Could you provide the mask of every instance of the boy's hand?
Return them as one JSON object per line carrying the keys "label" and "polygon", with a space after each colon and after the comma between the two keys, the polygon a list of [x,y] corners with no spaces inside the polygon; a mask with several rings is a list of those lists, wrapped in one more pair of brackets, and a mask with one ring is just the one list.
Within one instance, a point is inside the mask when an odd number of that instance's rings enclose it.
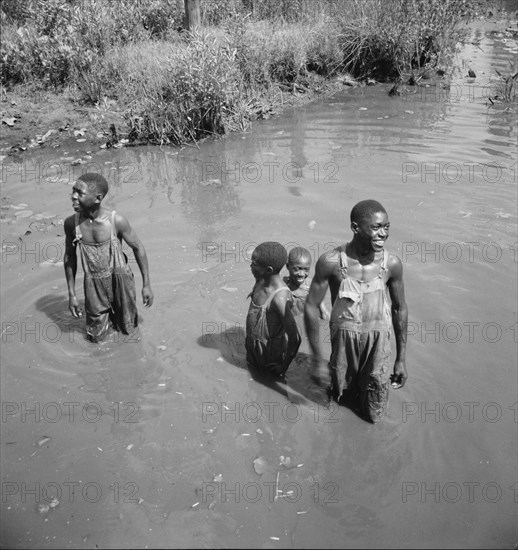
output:
{"label": "boy's hand", "polygon": [[288,367],[284,364],[274,363],[270,363],[265,366],[266,369],[271,371],[273,374],[278,376],[282,375],[286,372]]}
{"label": "boy's hand", "polygon": [[74,297],[69,297],[69,309],[73,316],[73,317],[78,318],[82,316],[82,312],[79,308],[79,303],[75,295]]}
{"label": "boy's hand", "polygon": [[321,310],[320,308],[320,319],[327,321],[330,319],[330,315],[326,308],[322,308]]}
{"label": "boy's hand", "polygon": [[394,367],[393,375],[391,375],[391,387],[395,389],[401,388],[405,385],[408,375],[406,369],[405,362],[400,360],[395,362]]}
{"label": "boy's hand", "polygon": [[331,381],[330,371],[328,363],[324,360],[313,356],[312,361],[312,366],[311,377],[314,382],[321,387],[326,388],[330,385]]}
{"label": "boy's hand", "polygon": [[150,286],[149,285],[145,285],[142,289],[142,296],[145,307],[149,307],[153,304],[154,296]]}

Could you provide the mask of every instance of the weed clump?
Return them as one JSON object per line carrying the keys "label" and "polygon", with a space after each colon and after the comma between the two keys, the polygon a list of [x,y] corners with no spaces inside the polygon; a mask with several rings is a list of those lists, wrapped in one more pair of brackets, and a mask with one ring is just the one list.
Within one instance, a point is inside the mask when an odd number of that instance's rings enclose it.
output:
{"label": "weed clump", "polygon": [[[202,26],[192,32],[182,31],[184,0],[28,0],[24,3],[4,0],[1,7],[2,42],[0,46],[1,83],[7,87],[22,83],[44,89],[74,89],[84,103],[99,104],[108,99],[116,103],[127,123],[130,138],[149,142],[178,144],[246,127],[253,118],[268,116],[284,103],[289,95],[305,93],[330,76],[349,74],[358,79],[390,80],[400,78],[403,72],[437,64],[439,58],[448,48],[459,22],[474,10],[467,0],[285,0],[201,0]],[[514,86],[514,79],[506,87]]]}

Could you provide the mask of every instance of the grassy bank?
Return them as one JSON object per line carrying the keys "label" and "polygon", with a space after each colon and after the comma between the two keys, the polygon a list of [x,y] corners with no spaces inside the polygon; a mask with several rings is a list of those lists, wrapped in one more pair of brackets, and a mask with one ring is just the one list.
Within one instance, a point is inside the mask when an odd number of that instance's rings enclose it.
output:
{"label": "grassy bank", "polygon": [[29,0],[23,4],[15,0],[2,0],[2,39],[0,55],[2,85],[8,88],[20,84],[44,90],[71,90],[78,101],[93,105],[109,104],[121,114],[127,126],[124,130],[130,140],[179,144],[247,127],[252,119],[270,114],[295,95],[307,93],[324,86],[326,80],[347,73],[358,79],[392,80],[406,74],[444,63],[460,21],[472,14],[474,3],[464,0],[260,0],[202,0],[202,26],[191,34],[181,30],[183,15],[183,0]]}

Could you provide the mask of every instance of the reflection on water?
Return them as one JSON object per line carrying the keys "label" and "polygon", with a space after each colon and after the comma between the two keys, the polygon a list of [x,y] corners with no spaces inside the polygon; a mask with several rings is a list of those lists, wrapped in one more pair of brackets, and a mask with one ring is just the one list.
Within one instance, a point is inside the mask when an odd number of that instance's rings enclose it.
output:
{"label": "reflection on water", "polygon": [[[516,220],[516,109],[486,98],[498,83],[494,71],[507,72],[512,45],[495,25],[476,29],[456,60],[458,68],[450,78],[409,90],[400,97],[387,97],[388,86],[349,89],[254,126],[251,132],[176,150],[152,147],[94,152],[89,165],[106,173],[112,187],[105,203],[126,215],[146,246],[156,302],[150,310],[140,308],[142,341],[127,343],[114,339],[98,346],[84,340],[84,320],[70,317],[62,263],[63,229],[57,220],[70,214],[70,184],[82,168],[69,166],[74,151],[57,159],[44,150],[25,160],[24,168],[5,170],[2,266],[2,543],[14,547],[223,547],[276,547],[511,546],[515,544],[514,495],[516,448]],[[403,259],[410,314],[407,387],[391,394],[388,418],[381,425],[369,426],[357,416],[354,405],[337,406],[311,384],[304,349],[288,371],[288,387],[270,388],[253,381],[245,367],[244,322],[253,281],[248,264],[254,245],[268,239],[309,248],[315,263],[319,255],[350,238],[349,213],[355,202],[372,196],[384,204],[393,222],[389,247]],[[63,492],[58,506],[45,514],[38,513],[36,494],[20,492],[26,487],[75,488],[74,498]],[[322,340],[329,350],[329,332],[322,325]],[[476,80],[467,79],[467,66],[476,70]],[[26,209],[39,218],[15,216]],[[83,488],[100,491],[99,500]],[[83,297],[78,273],[78,298]]]}

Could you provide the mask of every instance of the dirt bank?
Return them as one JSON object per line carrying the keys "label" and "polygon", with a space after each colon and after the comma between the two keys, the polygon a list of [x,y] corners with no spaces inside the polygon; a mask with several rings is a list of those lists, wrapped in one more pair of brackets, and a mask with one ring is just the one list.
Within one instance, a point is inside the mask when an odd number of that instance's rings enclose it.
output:
{"label": "dirt bank", "polygon": [[0,116],[2,124],[0,139],[0,149],[2,154],[19,155],[30,149],[44,147],[58,147],[67,143],[75,144],[80,148],[93,146],[99,147],[107,143],[111,137],[110,127],[113,123],[120,132],[124,132],[124,122],[121,115],[110,105],[92,107],[80,104],[74,100],[69,92],[56,93],[48,92],[32,92],[26,88],[20,87],[11,91],[1,90]]}
{"label": "dirt bank", "polygon": [[[122,108],[114,101],[105,99],[96,106],[81,104],[70,91],[56,93],[45,91],[34,92],[26,87],[20,86],[10,91],[1,88],[0,117],[1,123],[0,146],[0,156],[19,156],[29,150],[36,148],[57,148],[61,146],[74,147],[80,150],[86,150],[108,147],[121,147],[127,145],[128,128],[122,114]],[[303,104],[321,97],[327,96],[346,86],[351,87],[367,85],[356,81],[346,74],[331,80],[316,78],[307,86],[284,91],[282,108]],[[283,109],[272,109],[267,112],[258,113],[257,118],[268,118],[277,114]]]}

